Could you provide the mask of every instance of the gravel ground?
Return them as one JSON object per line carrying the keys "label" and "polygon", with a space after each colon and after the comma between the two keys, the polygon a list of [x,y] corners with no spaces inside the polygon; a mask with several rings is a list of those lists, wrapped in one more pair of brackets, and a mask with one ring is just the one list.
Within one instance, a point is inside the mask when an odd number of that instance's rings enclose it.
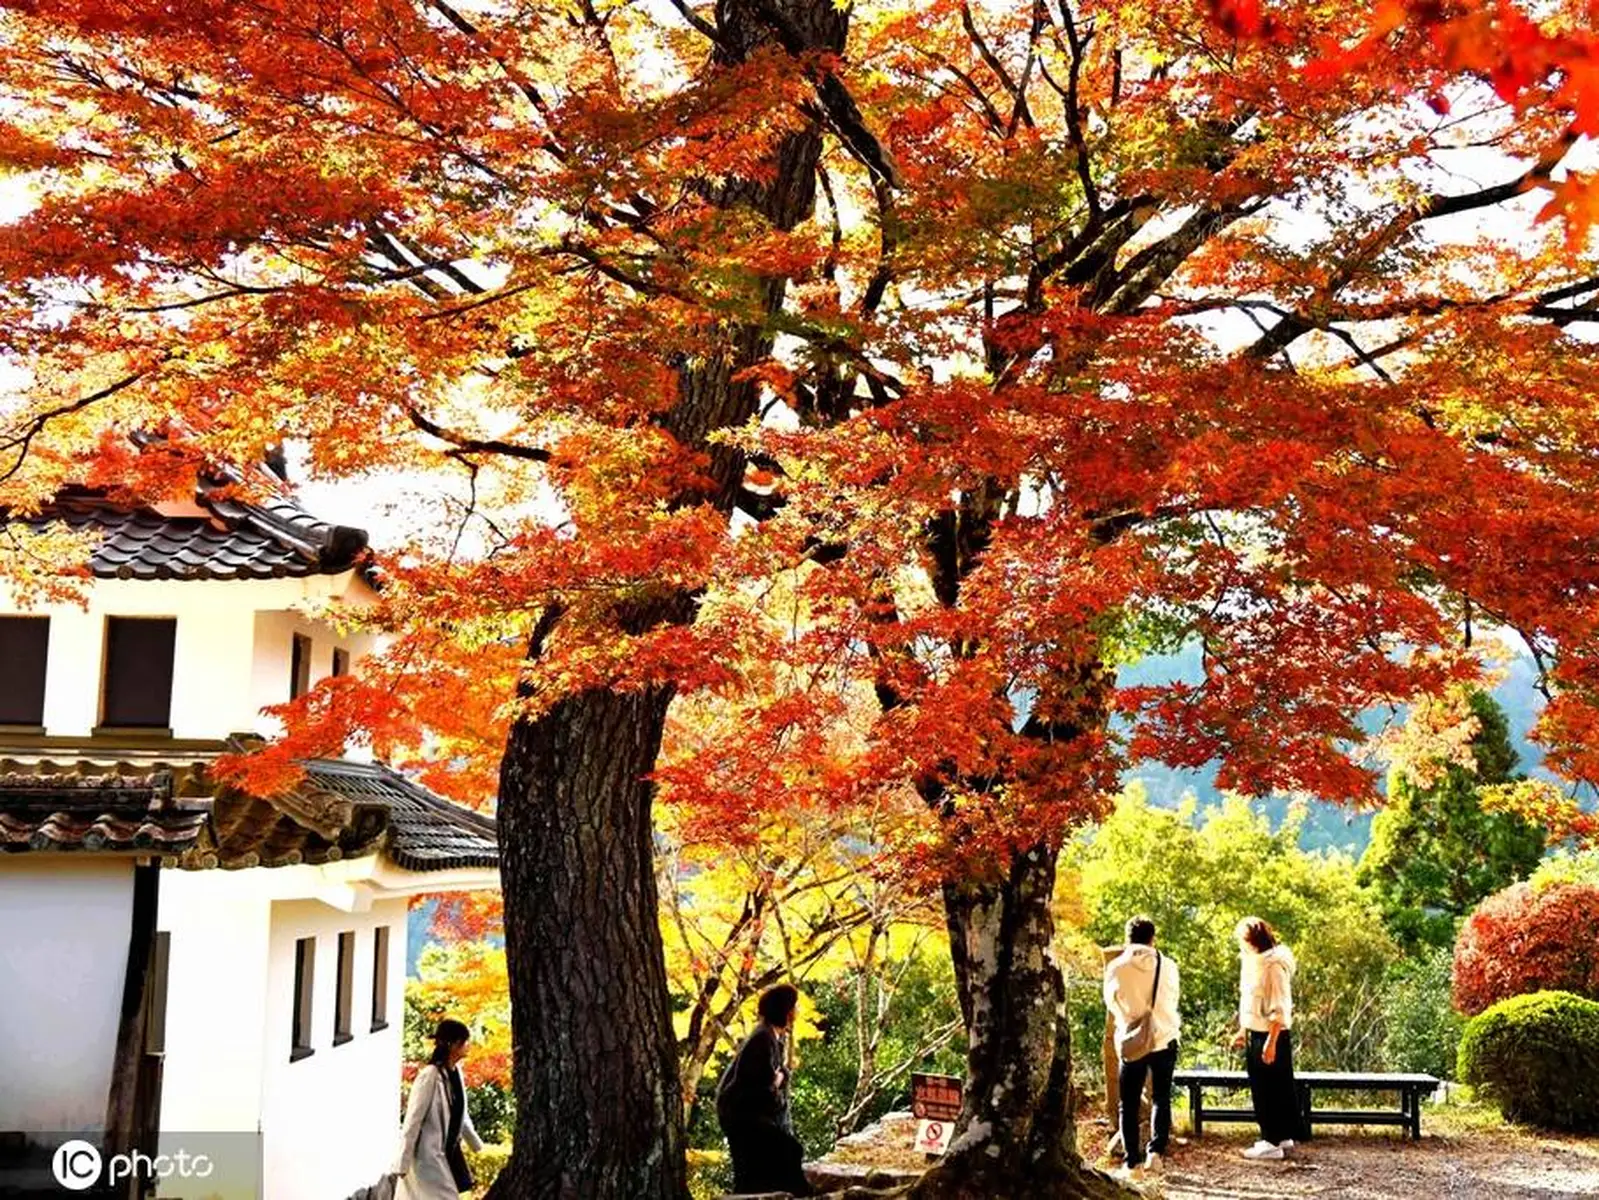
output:
{"label": "gravel ground", "polygon": [[[1495,1113],[1476,1107],[1425,1108],[1421,1142],[1408,1142],[1392,1129],[1325,1128],[1284,1162],[1254,1162],[1240,1158],[1242,1149],[1254,1140],[1254,1131],[1243,1125],[1221,1125],[1194,1141],[1181,1136],[1186,1114],[1179,1107],[1175,1142],[1165,1170],[1139,1190],[1159,1200],[1275,1200],[1299,1197],[1326,1197],[1332,1200],[1560,1200],[1599,1196],[1599,1137],[1547,1136],[1503,1125]],[[907,1115],[893,1114],[878,1126],[844,1142],[827,1158],[828,1162],[903,1171],[924,1168],[927,1160],[910,1149],[916,1123]],[[1104,1145],[1110,1128],[1103,1120],[1083,1120],[1078,1143],[1086,1151]],[[1096,1165],[1108,1171],[1119,1164],[1103,1158]]]}
{"label": "gravel ground", "polygon": [[1275,1200],[1280,1197],[1335,1197],[1339,1200],[1556,1200],[1599,1196],[1599,1138],[1542,1136],[1500,1126],[1450,1127],[1447,1122],[1434,1120],[1419,1143],[1406,1142],[1389,1130],[1329,1130],[1301,1147],[1285,1162],[1254,1162],[1242,1159],[1239,1152],[1253,1140],[1252,1132],[1241,1126],[1210,1131],[1199,1141],[1179,1139],[1160,1178],[1150,1181],[1141,1191],[1168,1200]]}

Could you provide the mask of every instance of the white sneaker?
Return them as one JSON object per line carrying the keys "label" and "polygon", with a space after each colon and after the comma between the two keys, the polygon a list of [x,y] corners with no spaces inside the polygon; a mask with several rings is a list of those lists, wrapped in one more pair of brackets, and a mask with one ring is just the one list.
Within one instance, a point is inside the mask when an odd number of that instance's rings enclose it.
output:
{"label": "white sneaker", "polygon": [[1285,1153],[1292,1152],[1296,1147],[1296,1142],[1292,1139],[1287,1139],[1277,1144]]}
{"label": "white sneaker", "polygon": [[1285,1152],[1281,1146],[1261,1140],[1243,1152],[1243,1157],[1254,1160],[1282,1160],[1285,1156]]}
{"label": "white sneaker", "polygon": [[1145,1168],[1141,1165],[1123,1166],[1112,1173],[1112,1178],[1119,1183],[1142,1183],[1145,1177]]}
{"label": "white sneaker", "polygon": [[1147,1172],[1153,1174],[1159,1173],[1163,1168],[1163,1158],[1161,1154],[1152,1152],[1148,1154],[1145,1160],[1144,1167]]}

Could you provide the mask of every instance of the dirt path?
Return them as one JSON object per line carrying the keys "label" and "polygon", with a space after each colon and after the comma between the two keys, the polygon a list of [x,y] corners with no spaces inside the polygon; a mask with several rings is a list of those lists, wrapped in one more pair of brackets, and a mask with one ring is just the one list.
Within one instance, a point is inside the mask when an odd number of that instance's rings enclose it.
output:
{"label": "dirt path", "polygon": [[1575,1197],[1599,1197],[1599,1139],[1544,1137],[1503,1128],[1474,1128],[1457,1132],[1430,1132],[1418,1143],[1405,1142],[1386,1132],[1327,1132],[1299,1149],[1288,1161],[1256,1163],[1240,1158],[1240,1151],[1252,1140],[1242,1132],[1207,1133],[1203,1139],[1175,1146],[1163,1177],[1142,1189],[1149,1195],[1174,1200],[1275,1200],[1280,1197],[1335,1197],[1339,1200],[1564,1200]]}
{"label": "dirt path", "polygon": [[[1404,1141],[1396,1130],[1325,1128],[1284,1162],[1252,1162],[1240,1156],[1256,1135],[1241,1124],[1211,1129],[1199,1140],[1185,1138],[1185,1113],[1178,1109],[1178,1137],[1161,1175],[1150,1179],[1141,1190],[1154,1200],[1278,1200],[1282,1198],[1325,1197],[1329,1200],[1563,1200],[1599,1196],[1599,1138],[1544,1135],[1503,1125],[1496,1112],[1480,1107],[1450,1105],[1424,1109],[1422,1141]],[[912,1149],[916,1122],[906,1114],[893,1114],[878,1125],[842,1143],[826,1161],[865,1173],[869,1169],[914,1173],[925,1169],[927,1160]],[[1086,1154],[1106,1143],[1109,1124],[1087,1116],[1079,1123],[1079,1144]],[[1120,1164],[1103,1158],[1094,1164],[1107,1172]],[[865,1180],[840,1178],[832,1187]]]}

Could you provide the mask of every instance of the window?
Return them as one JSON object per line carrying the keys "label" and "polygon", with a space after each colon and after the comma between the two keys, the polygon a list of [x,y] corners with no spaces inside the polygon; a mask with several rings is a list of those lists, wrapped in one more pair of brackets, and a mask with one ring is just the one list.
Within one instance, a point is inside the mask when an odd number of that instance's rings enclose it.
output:
{"label": "window", "polygon": [[294,633],[292,640],[290,693],[291,700],[309,691],[312,644],[310,637]]}
{"label": "window", "polygon": [[108,620],[102,725],[116,728],[166,728],[170,723],[176,620],[172,618],[133,618],[113,617]]}
{"label": "window", "polygon": [[372,998],[372,1018],[371,1027],[374,1032],[387,1028],[387,1010],[390,940],[390,928],[385,926],[375,929]]}
{"label": "window", "polygon": [[336,676],[342,676],[349,673],[350,657],[349,653],[346,649],[335,648],[332,653],[332,664],[331,675]]}
{"label": "window", "polygon": [[295,950],[295,964],[291,1061],[296,1061],[314,1053],[311,1045],[315,948],[315,937],[297,939]]}
{"label": "window", "polygon": [[351,1018],[355,945],[355,932],[344,932],[339,935],[337,960],[336,1017],[333,1045],[340,1045],[352,1039],[352,1023]]}
{"label": "window", "polygon": [[49,623],[49,617],[0,617],[0,661],[6,665],[0,676],[0,725],[39,727],[43,726],[43,716]]}

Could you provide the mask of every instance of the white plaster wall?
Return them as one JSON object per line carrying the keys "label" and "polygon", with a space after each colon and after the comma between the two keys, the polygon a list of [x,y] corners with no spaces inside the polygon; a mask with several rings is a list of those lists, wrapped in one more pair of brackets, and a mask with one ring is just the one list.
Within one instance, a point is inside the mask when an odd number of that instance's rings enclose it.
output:
{"label": "white plaster wall", "polygon": [[[158,928],[170,934],[166,1032],[160,1119],[163,1152],[205,1153],[214,1143],[192,1135],[214,1133],[244,1136],[222,1142],[223,1147],[248,1146],[247,1137],[259,1136],[263,1072],[261,1033],[265,1019],[270,902],[250,880],[251,872],[169,870],[162,873]],[[217,1200],[260,1200],[253,1185],[224,1171],[221,1178],[208,1181],[206,1194]],[[158,1188],[159,1197],[193,1195],[194,1181],[172,1178]]]}
{"label": "white plaster wall", "polygon": [[103,1130],[121,1004],[131,923],[134,866],[132,860],[42,855],[0,857],[0,910],[4,923],[0,942],[0,1132],[86,1132]]}
{"label": "white plaster wall", "polygon": [[[249,698],[253,712],[259,714],[262,708],[290,700],[293,638],[296,633],[309,637],[312,643],[309,685],[314,686],[332,673],[332,658],[335,648],[350,652],[352,669],[371,648],[372,636],[365,634],[341,635],[330,623],[312,620],[300,613],[289,611],[257,611],[254,615],[253,633],[254,649]],[[251,727],[265,733],[277,734],[281,728],[280,722],[256,714]]]}
{"label": "white plaster wall", "polygon": [[161,1128],[177,1132],[252,1132],[259,1129],[263,1080],[262,1032],[266,1023],[270,903],[244,872],[163,870],[158,927],[170,933],[165,1058],[163,1069]]}
{"label": "white plaster wall", "polygon": [[291,634],[298,631],[313,636],[312,683],[330,674],[333,647],[348,649],[354,664],[373,647],[370,635],[341,636],[330,623],[309,620],[293,607],[337,596],[356,606],[369,602],[371,590],[348,574],[343,576],[249,581],[169,581],[95,580],[86,590],[88,608],[59,604],[26,611],[16,606],[8,593],[0,589],[0,614],[28,611],[51,619],[44,712],[47,734],[84,737],[99,723],[106,620],[107,616],[163,616],[177,618],[171,721],[174,736],[181,738],[218,738],[237,732],[277,733],[276,724],[259,715],[261,707],[289,699]]}
{"label": "white plaster wall", "polygon": [[[272,904],[264,1037],[264,1085],[262,1109],[266,1200],[319,1200],[347,1196],[387,1171],[398,1141],[407,901],[395,899],[373,901],[367,911],[343,911],[318,901],[287,900]],[[314,983],[312,1056],[290,1062],[295,942],[306,935],[317,937]],[[352,1041],[334,1046],[338,934],[352,929],[356,934],[352,1007]],[[372,1032],[371,993],[375,928],[389,926],[388,1028]]]}

